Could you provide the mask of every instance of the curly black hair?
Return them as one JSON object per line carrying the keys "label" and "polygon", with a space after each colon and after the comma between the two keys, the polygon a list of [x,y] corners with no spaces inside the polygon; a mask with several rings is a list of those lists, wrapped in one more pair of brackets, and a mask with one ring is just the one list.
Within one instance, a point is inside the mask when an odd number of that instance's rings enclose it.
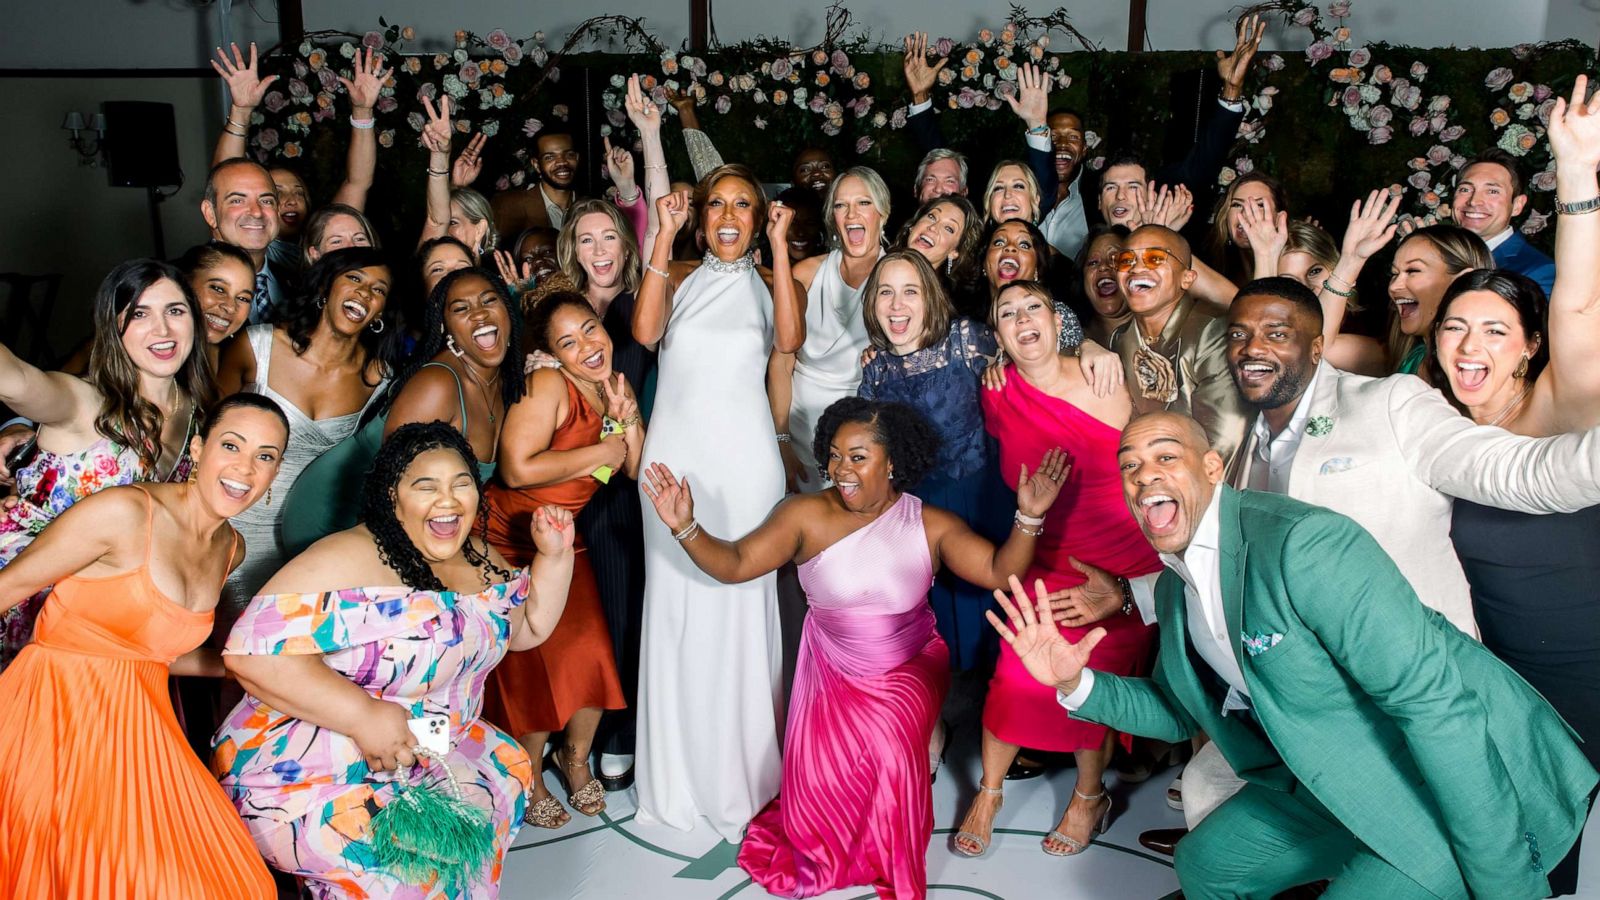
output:
{"label": "curly black hair", "polygon": [[385,410],[393,404],[406,383],[424,365],[433,359],[446,345],[444,310],[449,292],[455,284],[463,278],[475,275],[486,280],[505,306],[510,322],[506,355],[500,367],[500,383],[503,402],[508,409],[523,397],[525,390],[523,343],[523,317],[502,279],[495,273],[483,267],[473,266],[451,272],[441,279],[427,299],[420,338],[402,375],[396,379],[383,405]]}
{"label": "curly black hair", "polygon": [[[278,312],[274,324],[284,327],[296,355],[302,355],[309,347],[311,339],[324,315],[323,304],[336,279],[352,270],[381,266],[394,271],[382,251],[369,247],[358,246],[326,252],[304,275],[305,292]],[[404,323],[399,300],[391,294],[375,322],[381,325],[376,333],[369,327],[361,330],[358,340],[370,359],[379,361],[387,374],[396,370],[403,343]]]}
{"label": "curly black hair", "polygon": [[[477,461],[469,443],[455,428],[446,423],[412,423],[400,427],[382,444],[365,478],[361,520],[373,535],[381,560],[399,574],[403,584],[412,589],[442,592],[447,590],[405,532],[395,513],[398,486],[407,468],[422,453],[437,449],[452,450],[463,459],[481,499],[482,486],[478,479]],[[476,548],[470,535],[461,549],[466,559],[486,574],[507,582],[513,574],[494,564],[483,549]],[[479,524],[486,531],[485,507],[480,501],[478,509]]]}
{"label": "curly black hair", "polygon": [[814,439],[813,449],[822,479],[828,480],[827,462],[834,435],[845,424],[858,423],[873,427],[875,440],[886,449],[892,469],[891,484],[898,491],[911,490],[937,464],[941,438],[922,414],[905,404],[870,400],[859,397],[845,397],[828,406],[819,420]]}
{"label": "curly black hair", "polygon": [[594,307],[583,294],[570,291],[557,291],[540,299],[528,314],[528,332],[530,344],[533,348],[554,355],[554,348],[549,336],[549,329],[557,311],[568,307],[575,308],[591,316],[595,315]]}

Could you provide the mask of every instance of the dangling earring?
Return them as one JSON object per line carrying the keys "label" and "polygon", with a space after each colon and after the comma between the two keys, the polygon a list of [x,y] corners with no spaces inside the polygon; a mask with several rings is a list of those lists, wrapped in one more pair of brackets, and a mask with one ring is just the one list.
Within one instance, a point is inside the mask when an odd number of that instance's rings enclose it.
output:
{"label": "dangling earring", "polygon": [[270,485],[265,494],[265,505],[270,506],[272,502],[272,491]]}
{"label": "dangling earring", "polygon": [[1523,354],[1520,358],[1519,363],[1513,373],[1513,377],[1517,379],[1525,378],[1528,373],[1529,368],[1530,358],[1528,354]]}
{"label": "dangling earring", "polygon": [[188,484],[193,484],[197,482],[197,465],[198,461],[191,458],[190,462],[191,467],[186,480]]}
{"label": "dangling earring", "polygon": [[946,275],[951,274],[953,270],[954,255],[947,256],[946,265]]}
{"label": "dangling earring", "polygon": [[459,348],[454,341],[452,336],[447,335],[446,340],[447,348],[455,357],[460,358],[463,356],[463,352]]}
{"label": "dangling earring", "polygon": [[324,298],[319,298],[316,302],[316,306],[319,310],[325,308],[326,302],[326,297],[322,297]]}
{"label": "dangling earring", "polygon": [[385,329],[385,322],[380,318],[373,321],[369,327],[374,334],[381,334]]}

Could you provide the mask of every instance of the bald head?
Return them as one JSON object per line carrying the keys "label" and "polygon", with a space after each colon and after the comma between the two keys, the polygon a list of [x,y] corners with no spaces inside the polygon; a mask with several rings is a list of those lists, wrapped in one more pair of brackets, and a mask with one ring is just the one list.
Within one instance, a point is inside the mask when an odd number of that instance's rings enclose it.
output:
{"label": "bald head", "polygon": [[1202,426],[1190,416],[1159,410],[1135,417],[1123,430],[1117,460],[1122,473],[1125,499],[1132,514],[1151,545],[1161,553],[1180,553],[1188,547],[1224,473],[1222,457],[1210,448],[1210,440]]}
{"label": "bald head", "polygon": [[1130,234],[1126,246],[1131,247],[1161,247],[1176,255],[1186,268],[1192,263],[1192,251],[1189,242],[1180,233],[1162,225],[1147,224],[1134,229]]}

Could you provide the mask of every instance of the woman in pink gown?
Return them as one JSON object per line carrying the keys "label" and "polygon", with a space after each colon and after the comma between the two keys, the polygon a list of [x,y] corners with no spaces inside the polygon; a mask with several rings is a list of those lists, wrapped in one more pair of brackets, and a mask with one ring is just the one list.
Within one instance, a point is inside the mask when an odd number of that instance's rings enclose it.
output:
{"label": "woman in pink gown", "polygon": [[[749,580],[795,561],[809,603],[789,711],[781,793],[749,824],[738,862],[767,892],[784,897],[808,897],[854,885],[873,885],[881,897],[922,898],[926,893],[926,849],[933,829],[927,746],[948,684],[948,650],[936,631],[927,596],[935,570],[943,563],[969,582],[993,588],[1028,567],[1039,529],[1020,523],[1000,549],[977,535],[960,518],[905,493],[937,459],[937,436],[918,414],[904,406],[848,397],[829,406],[818,422],[814,444],[821,474],[834,485],[821,493],[791,496],[758,529],[739,542],[719,541],[696,524],[690,487],[659,462],[647,469],[644,489],[695,565],[723,583]],[[1050,507],[1067,473],[1060,450],[1049,450],[1030,477],[1023,465],[1017,515],[1034,520]]]}
{"label": "woman in pink gown", "polygon": [[[1160,570],[1161,563],[1138,529],[1124,502],[1117,460],[1118,440],[1133,410],[1125,388],[1100,398],[1085,380],[1076,359],[1057,353],[1056,337],[1066,323],[1041,284],[1020,281],[1002,289],[992,312],[998,342],[1011,362],[1002,388],[982,392],[986,428],[999,442],[1002,475],[1009,480],[1017,465],[1045,447],[1065,447],[1073,466],[1071,474],[1047,516],[1034,560],[1022,581],[1029,586],[1041,579],[1050,592],[1082,585],[1086,576],[1074,563],[1088,564],[1125,578]],[[1104,727],[1061,715],[1054,693],[1029,676],[1009,646],[1002,646],[983,712],[983,781],[955,841],[956,852],[977,857],[987,848],[1005,774],[1020,747],[1076,754],[1077,780],[1069,807],[1042,845],[1044,852],[1063,857],[1081,852],[1108,823],[1112,804],[1100,781],[1112,749],[1113,735]],[[1096,626],[1108,632],[1094,651],[1093,664],[1100,670],[1129,675],[1141,672],[1152,652],[1154,633],[1138,615],[1118,613],[1102,621],[1060,625],[1063,633],[1075,643]]]}

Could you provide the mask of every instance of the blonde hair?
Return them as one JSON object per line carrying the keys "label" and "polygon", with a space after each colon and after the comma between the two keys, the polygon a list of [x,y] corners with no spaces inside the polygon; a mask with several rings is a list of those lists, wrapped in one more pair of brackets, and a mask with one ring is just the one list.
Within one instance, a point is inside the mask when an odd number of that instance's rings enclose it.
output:
{"label": "blonde hair", "polygon": [[471,248],[477,257],[491,252],[498,246],[500,237],[495,225],[491,205],[483,195],[469,188],[458,188],[451,191],[450,200],[460,205],[468,220],[476,225],[487,220],[488,228],[483,240],[484,247]]}
{"label": "blonde hair", "polygon": [[642,259],[636,238],[630,225],[624,221],[619,210],[610,202],[598,199],[576,201],[568,212],[558,237],[556,251],[558,266],[575,287],[577,292],[586,294],[588,287],[588,275],[576,257],[577,225],[581,219],[590,214],[606,214],[617,233],[622,246],[622,255],[619,261],[624,292],[634,293],[641,283]]}
{"label": "blonde hair", "polygon": [[1040,218],[1041,190],[1039,183],[1031,168],[1024,162],[1013,159],[1006,159],[996,164],[984,190],[983,197],[984,208],[983,213],[985,221],[993,221],[989,209],[989,201],[992,193],[1000,178],[1000,173],[1004,168],[1014,166],[1021,170],[1032,204],[1032,209],[1027,221],[1037,224]]}
{"label": "blonde hair", "polygon": [[884,180],[871,167],[857,166],[849,169],[837,176],[829,186],[822,204],[823,222],[829,248],[838,248],[843,244],[833,212],[833,206],[841,184],[845,179],[853,177],[860,180],[880,217],[880,242],[885,240],[884,232],[891,209],[890,193]]}
{"label": "blonde hair", "polygon": [[[1293,252],[1304,253],[1332,272],[1341,258],[1339,247],[1330,233],[1315,224],[1301,220],[1293,220],[1288,223],[1287,229],[1288,235],[1282,254]],[[1344,300],[1348,312],[1361,312],[1364,308],[1355,296]]]}

